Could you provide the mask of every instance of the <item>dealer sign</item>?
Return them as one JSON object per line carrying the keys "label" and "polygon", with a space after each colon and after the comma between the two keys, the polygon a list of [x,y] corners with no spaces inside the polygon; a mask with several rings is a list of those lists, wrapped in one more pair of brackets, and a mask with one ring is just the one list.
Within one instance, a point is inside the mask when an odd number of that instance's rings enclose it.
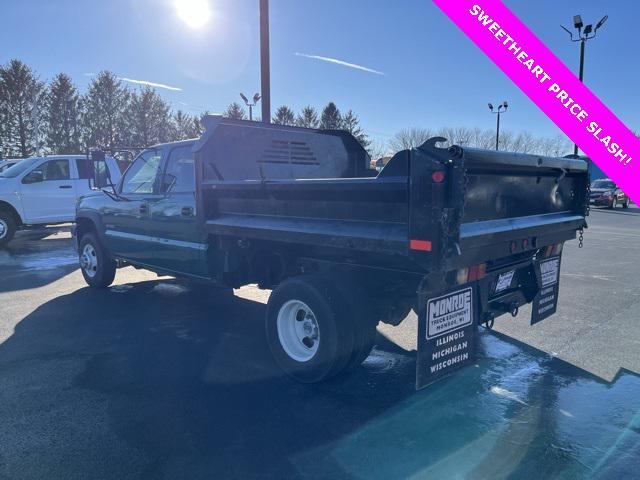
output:
{"label": "dealer sign", "polygon": [[417,369],[416,374],[416,388],[422,388],[466,365],[474,361],[477,330],[475,296],[474,285],[470,284],[447,294],[428,299],[424,302],[419,316]]}

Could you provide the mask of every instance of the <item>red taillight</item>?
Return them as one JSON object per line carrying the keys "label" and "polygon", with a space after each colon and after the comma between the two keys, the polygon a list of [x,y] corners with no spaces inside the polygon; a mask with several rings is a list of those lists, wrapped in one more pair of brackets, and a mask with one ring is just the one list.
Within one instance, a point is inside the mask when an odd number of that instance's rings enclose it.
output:
{"label": "red taillight", "polygon": [[478,264],[480,265],[475,265],[469,268],[468,275],[468,281],[472,281],[479,280],[485,277],[486,273],[486,264]]}
{"label": "red taillight", "polygon": [[437,170],[439,171],[434,171],[432,174],[432,179],[434,183],[443,183],[445,179],[446,176],[444,171],[441,171]]}
{"label": "red taillight", "polygon": [[425,251],[430,252],[432,249],[432,242],[427,240],[421,240],[411,239],[410,242],[410,249],[412,250]]}

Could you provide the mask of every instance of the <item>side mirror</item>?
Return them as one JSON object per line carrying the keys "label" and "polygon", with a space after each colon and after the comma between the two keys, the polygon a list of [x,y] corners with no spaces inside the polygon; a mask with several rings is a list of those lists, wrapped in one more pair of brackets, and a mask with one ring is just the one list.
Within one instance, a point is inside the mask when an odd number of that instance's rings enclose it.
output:
{"label": "side mirror", "polygon": [[39,183],[44,181],[44,176],[42,170],[33,170],[27,175],[23,178],[22,183],[24,184],[28,184]]}

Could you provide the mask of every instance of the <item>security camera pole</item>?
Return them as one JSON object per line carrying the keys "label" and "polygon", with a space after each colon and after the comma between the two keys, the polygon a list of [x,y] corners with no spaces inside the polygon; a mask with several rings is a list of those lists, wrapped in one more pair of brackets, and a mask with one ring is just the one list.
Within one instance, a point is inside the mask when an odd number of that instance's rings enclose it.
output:
{"label": "security camera pole", "polygon": [[253,98],[253,103],[250,102],[246,96],[242,93],[240,93],[240,96],[245,103],[249,108],[249,120],[251,121],[253,120],[252,115],[252,110],[253,108],[261,98],[260,94],[256,93]]}
{"label": "security camera pole", "polygon": [[502,104],[498,105],[497,110],[496,108],[494,112],[494,105],[488,102],[488,106],[492,114],[497,114],[497,124],[496,141],[496,145],[495,147],[496,151],[499,150],[499,145],[500,123],[500,115],[506,112],[508,105],[506,99]]}
{"label": "security camera pole", "polygon": [[[579,76],[579,80],[583,82],[585,48],[586,41],[595,37],[598,30],[608,19],[608,15],[606,15],[596,24],[595,28],[590,24],[585,27],[580,15],[575,15],[573,19],[574,26],[578,32],[576,39],[570,30],[563,26],[561,26],[570,36],[572,42],[580,42],[580,55]],[[578,156],[578,148],[577,144],[574,144],[574,155]]]}
{"label": "security camera pole", "polygon": [[268,0],[260,0],[260,39],[261,61],[261,82],[262,104],[262,122],[270,123],[271,119],[270,110],[270,58],[269,35],[269,4]]}

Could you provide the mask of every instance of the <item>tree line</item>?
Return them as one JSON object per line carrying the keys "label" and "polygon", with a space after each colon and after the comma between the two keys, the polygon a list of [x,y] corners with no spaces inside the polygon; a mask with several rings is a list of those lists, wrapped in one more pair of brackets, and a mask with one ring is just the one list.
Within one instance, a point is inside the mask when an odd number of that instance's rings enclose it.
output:
{"label": "tree line", "polygon": [[[149,85],[132,90],[112,72],[103,71],[93,77],[86,92],[82,94],[67,74],[59,73],[47,84],[39,79],[36,73],[22,61],[14,59],[4,66],[0,65],[0,158],[23,158],[42,153],[71,154],[84,153],[90,147],[113,149],[150,146],[154,144],[199,137],[203,131],[202,119],[208,112],[198,115],[191,115],[181,110],[173,111],[168,103]],[[278,108],[273,118],[273,123],[325,129],[344,129],[354,134],[365,148],[371,143],[359,124],[359,119],[351,109],[344,116],[334,103],[330,102],[320,113],[312,106],[307,106],[296,116],[290,108],[285,106]],[[232,118],[245,119],[246,114],[242,106],[233,101],[222,115]]]}
{"label": "tree line", "polygon": [[[310,105],[303,107],[297,115],[293,109],[286,105],[278,107],[271,120],[273,124],[303,127],[308,128],[328,130],[345,130],[352,134],[361,144],[366,149],[370,146],[371,141],[360,125],[360,121],[357,115],[350,108],[344,115],[334,102],[329,102],[319,114],[317,109]],[[233,102],[226,110],[223,115],[230,118],[241,119],[247,119],[247,113],[239,103]]]}
{"label": "tree line", "polygon": [[0,67],[0,158],[25,157],[40,153],[75,154],[85,152],[88,147],[98,147],[112,149],[127,147],[142,147],[157,143],[197,137],[201,132],[201,116],[193,116],[179,110],[174,113],[168,104],[153,88],[147,87],[131,90],[111,72],[102,71],[93,78],[86,93],[81,94],[69,76],[63,72],[57,75],[47,84],[39,79],[31,68],[19,60],[11,60],[7,65]]}
{"label": "tree line", "polygon": [[[496,137],[496,129],[489,129],[458,127],[443,127],[438,129],[420,128],[410,128],[402,129],[390,138],[387,145],[387,151],[392,152],[419,146],[429,138],[439,136],[447,139],[443,146],[457,145],[484,149],[495,149]],[[547,156],[563,156],[573,152],[573,145],[567,137],[560,135],[552,137],[537,137],[526,131],[515,133],[508,131],[500,131],[499,150],[521,153],[537,154]]]}

